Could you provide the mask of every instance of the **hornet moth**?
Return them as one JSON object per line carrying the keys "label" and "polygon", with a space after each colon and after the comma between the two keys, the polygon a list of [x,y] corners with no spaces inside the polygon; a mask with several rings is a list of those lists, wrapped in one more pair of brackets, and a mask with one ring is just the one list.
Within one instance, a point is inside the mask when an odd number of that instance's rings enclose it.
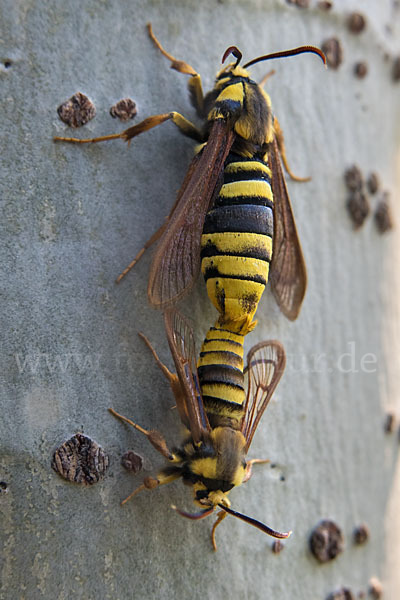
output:
{"label": "hornet moth", "polygon": [[204,96],[200,76],[188,63],[176,59],[163,48],[148,23],[149,37],[171,64],[171,68],[190,77],[188,84],[191,102],[205,125],[200,129],[182,115],[174,111],[151,116],[120,133],[87,139],[55,137],[55,140],[78,143],[98,142],[119,138],[128,142],[140,134],[170,120],[177,126],[181,133],[193,139],[200,145],[189,167],[170,215],[119,277],[118,282],[133,267],[148,247],[158,240],[158,245],[151,264],[148,285],[148,296],[151,305],[163,310],[176,304],[191,288],[201,268],[206,280],[208,295],[220,314],[219,322],[234,321],[239,323],[237,330],[246,333],[253,327],[252,320],[269,277],[274,295],[282,312],[292,321],[298,316],[305,293],[307,281],[306,269],[281,165],[281,158],[288,174],[294,180],[307,181],[292,174],[287,161],[282,130],[272,112],[270,99],[262,87],[266,77],[260,85],[251,79],[247,69],[257,62],[309,52],[316,54],[326,63],[325,55],[317,47],[305,46],[258,57],[241,67],[242,53],[233,45],[224,52],[222,63],[231,53],[236,60],[221,69],[217,75],[213,89]]}
{"label": "hornet moth", "polygon": [[195,504],[202,510],[192,514],[173,507],[181,516],[197,520],[208,516],[219,508],[217,519],[212,528],[211,537],[214,550],[216,550],[215,529],[228,514],[237,517],[276,538],[288,538],[291,532],[281,533],[254,519],[232,509],[228,496],[231,489],[249,480],[253,463],[270,462],[262,459],[246,460],[246,456],[261,418],[284,371],[286,359],[284,349],[280,342],[274,340],[262,342],[254,346],[248,353],[247,362],[248,389],[246,398],[239,411],[232,413],[222,401],[220,405],[215,402],[211,408],[204,404],[196,367],[196,353],[192,329],[182,315],[173,308],[165,310],[164,317],[167,336],[177,373],[173,374],[160,360],[144,334],[139,334],[151,350],[155,359],[171,386],[181,421],[188,431],[187,436],[181,446],[170,451],[161,433],[155,430],[148,431],[110,408],[110,413],[131,425],[146,436],[152,444],[170,463],[155,478],[146,477],[143,484],[121,503],[126,502],[140,491],[155,488],[181,478],[184,483],[192,486]]}

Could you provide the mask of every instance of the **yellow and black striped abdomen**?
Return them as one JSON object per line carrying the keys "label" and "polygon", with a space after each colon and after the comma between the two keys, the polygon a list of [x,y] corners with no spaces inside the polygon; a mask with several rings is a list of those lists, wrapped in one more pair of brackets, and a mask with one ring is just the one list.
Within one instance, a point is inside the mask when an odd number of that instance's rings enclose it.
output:
{"label": "yellow and black striped abdomen", "polygon": [[248,332],[260,298],[268,281],[269,267],[272,255],[273,217],[273,201],[271,185],[271,173],[266,163],[256,158],[246,158],[231,154],[226,161],[224,172],[224,180],[213,208],[206,215],[202,238],[202,271],[206,281],[208,295],[220,314],[220,324],[237,322],[236,330],[244,334]]}
{"label": "yellow and black striped abdomen", "polygon": [[243,406],[245,399],[243,368],[243,348],[244,336],[219,325],[217,320],[216,325],[209,330],[202,346],[198,363],[198,372],[204,405],[212,428],[216,426],[224,416],[239,423],[242,416]]}

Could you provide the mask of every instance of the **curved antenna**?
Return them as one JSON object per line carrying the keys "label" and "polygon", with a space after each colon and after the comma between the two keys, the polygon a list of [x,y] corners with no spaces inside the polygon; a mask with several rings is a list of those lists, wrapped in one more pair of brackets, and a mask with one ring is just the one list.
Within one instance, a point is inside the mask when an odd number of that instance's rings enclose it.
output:
{"label": "curved antenna", "polygon": [[217,504],[220,508],[229,514],[238,518],[244,521],[249,524],[254,526],[270,536],[280,539],[286,539],[291,535],[292,531],[287,532],[283,533],[275,531],[266,525],[248,516],[233,510],[221,504]]}
{"label": "curved antenna", "polygon": [[228,47],[224,54],[222,59],[222,63],[224,63],[227,57],[231,54],[237,59],[235,66],[236,67],[238,66],[242,58],[242,54],[239,49],[235,46],[230,46],[232,47]]}
{"label": "curved antenna", "polygon": [[305,53],[313,53],[319,56],[323,62],[326,67],[326,58],[323,52],[318,48],[314,46],[310,46],[306,45],[289,50],[285,51],[278,52],[261,56],[252,60],[245,64],[243,68],[247,68],[255,63],[263,61],[277,58],[294,56],[298,54]]}
{"label": "curved antenna", "polygon": [[188,513],[179,509],[174,505],[171,505],[171,508],[177,512],[177,513],[186,518],[193,520],[197,520],[202,519],[210,515],[214,512],[214,507],[212,506],[211,508],[203,510],[197,513]]}

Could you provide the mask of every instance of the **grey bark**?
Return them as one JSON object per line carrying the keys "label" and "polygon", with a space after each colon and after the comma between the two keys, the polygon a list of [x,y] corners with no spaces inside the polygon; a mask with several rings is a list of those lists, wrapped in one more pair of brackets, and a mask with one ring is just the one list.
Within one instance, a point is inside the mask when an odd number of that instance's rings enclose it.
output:
{"label": "grey bark", "polygon": [[[1,531],[1,598],[202,598],[322,598],[344,585],[359,593],[374,575],[384,582],[385,598],[399,598],[400,477],[397,436],[383,433],[386,412],[399,413],[399,246],[397,229],[381,237],[371,217],[354,233],[345,208],[344,169],[357,162],[364,174],[377,170],[384,189],[391,191],[394,220],[399,223],[400,87],[391,80],[392,58],[399,53],[399,9],[393,1],[353,3],[335,1],[330,13],[318,9],[316,1],[303,10],[282,1],[126,2],[3,1],[0,48],[2,200],[3,271],[0,477],[9,491],[0,495]],[[124,126],[109,117],[109,107],[126,95],[138,102],[138,119],[173,109],[193,118],[184,76],[172,71],[147,38],[145,25],[149,20],[168,51],[198,68],[208,89],[227,45],[238,45],[247,60],[264,53],[339,37],[345,58],[338,71],[325,71],[316,57],[306,56],[280,61],[266,87],[285,133],[289,159],[296,174],[313,176],[311,183],[288,183],[309,272],[309,289],[298,322],[287,323],[267,290],[258,310],[259,325],[247,345],[272,337],[283,341],[288,355],[287,370],[254,440],[251,455],[271,458],[276,468],[258,467],[251,481],[231,494],[233,506],[277,528],[294,530],[282,553],[272,555],[270,538],[234,519],[226,519],[217,531],[219,550],[214,555],[209,541],[210,519],[194,524],[171,512],[170,503],[192,511],[191,494],[179,483],[140,495],[122,509],[119,504],[142,480],[121,468],[120,457],[129,447],[145,457],[145,475],[154,475],[163,463],[144,437],[113,419],[106,410],[111,406],[149,428],[160,428],[172,444],[180,440],[180,428],[170,391],[136,332],[144,331],[168,365],[172,367],[161,319],[146,303],[146,285],[150,253],[119,287],[113,281],[167,215],[192,154],[192,144],[169,123],[135,140],[129,149],[120,141],[84,147],[53,144],[52,135],[94,136],[122,130]],[[111,457],[105,480],[88,488],[65,482],[50,468],[55,448],[79,431],[95,439]],[[343,529],[346,550],[330,564],[319,565],[307,549],[310,532],[321,518],[331,518]],[[56,108],[78,90],[91,98],[98,116],[79,131],[70,130],[59,121]],[[215,317],[201,280],[182,308],[192,318],[198,346]],[[368,20],[366,31],[356,36],[347,31],[346,18],[350,9],[362,9]],[[371,538],[365,546],[354,547],[351,531],[361,522],[367,522]],[[353,64],[365,59],[370,71],[364,80],[354,78]],[[272,66],[260,64],[251,71],[258,80]]]}

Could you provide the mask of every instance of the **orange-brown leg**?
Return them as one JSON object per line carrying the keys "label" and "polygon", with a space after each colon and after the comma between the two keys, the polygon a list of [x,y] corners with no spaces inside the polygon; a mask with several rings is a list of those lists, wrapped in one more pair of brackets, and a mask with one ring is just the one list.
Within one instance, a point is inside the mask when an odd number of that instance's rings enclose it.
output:
{"label": "orange-brown leg", "polygon": [[151,490],[162,485],[169,483],[180,477],[179,473],[175,475],[176,474],[167,476],[159,475],[157,479],[149,477],[145,477],[143,484],[141,485],[135,490],[126,498],[122,502],[121,500],[121,505],[123,505],[133,498],[136,494],[145,489]]}
{"label": "orange-brown leg", "polygon": [[148,339],[143,333],[139,332],[138,334],[141,338],[146,344],[150,350],[157,364],[172,387],[175,383],[177,377],[175,374],[171,373],[169,369],[161,361],[151,343]]}
{"label": "orange-brown leg", "polygon": [[279,150],[285,169],[290,177],[292,179],[299,182],[306,182],[311,180],[311,177],[307,177],[303,178],[297,176],[292,172],[288,163],[285,146],[283,132],[279,123],[276,117],[274,119],[274,130]]}
{"label": "orange-brown leg", "polygon": [[217,519],[212,528],[211,535],[211,539],[214,551],[217,551],[217,547],[215,539],[215,532],[216,528],[222,521],[227,515],[227,514],[228,513],[223,510],[221,510],[218,514]]}
{"label": "orange-brown leg", "polygon": [[163,224],[151,237],[144,245],[142,248],[131,262],[116,279],[117,285],[129,272],[136,264],[140,259],[148,248],[159,239],[164,232],[168,224],[169,218],[170,220],[170,215],[168,215],[165,220]]}
{"label": "orange-brown leg", "polygon": [[253,464],[265,464],[270,462],[270,460],[268,459],[252,459],[246,462],[246,471],[245,476],[242,483],[246,482],[251,478],[252,474],[252,468]]}
{"label": "orange-brown leg", "polygon": [[179,113],[172,111],[171,112],[148,117],[141,122],[125,130],[120,133],[92,138],[87,138],[81,139],[77,138],[56,136],[53,139],[57,141],[80,144],[85,143],[94,143],[116,139],[121,139],[129,143],[135,137],[169,120],[173,122],[183,134],[194,139],[199,142],[204,141],[204,136],[191,122]]}
{"label": "orange-brown leg", "polygon": [[191,99],[200,117],[204,117],[204,97],[200,75],[196,72],[194,68],[184,61],[178,60],[165,50],[154,34],[150,22],[147,25],[149,35],[154,44],[160,51],[171,63],[171,68],[181,73],[190,75],[191,77],[188,84]]}
{"label": "orange-brown leg", "polygon": [[268,79],[276,73],[277,72],[273,69],[266,73],[266,74],[258,84],[260,87],[264,87],[264,86]]}
{"label": "orange-brown leg", "polygon": [[127,423],[145,435],[154,448],[169,460],[174,461],[175,457],[168,448],[165,440],[161,433],[156,430],[147,430],[143,428],[126,417],[118,413],[113,409],[109,407],[109,412],[119,419]]}
{"label": "orange-brown leg", "polygon": [[159,367],[168,381],[175,398],[179,414],[182,421],[187,427],[189,427],[187,410],[186,406],[185,393],[182,388],[181,384],[177,375],[170,372],[168,368],[163,364],[147,337],[142,333],[137,334],[141,337],[151,351],[156,362]]}

